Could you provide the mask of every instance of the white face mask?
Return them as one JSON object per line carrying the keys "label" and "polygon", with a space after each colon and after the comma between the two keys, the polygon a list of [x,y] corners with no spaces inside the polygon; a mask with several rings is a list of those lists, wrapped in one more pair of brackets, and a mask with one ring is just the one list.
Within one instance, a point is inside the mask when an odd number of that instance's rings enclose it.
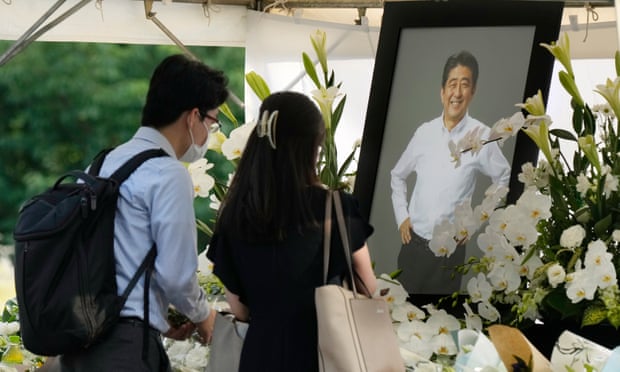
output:
{"label": "white face mask", "polygon": [[[179,160],[190,163],[194,162],[204,157],[208,149],[208,144],[209,140],[208,135],[204,143],[201,147],[195,143],[191,130],[189,130],[190,137],[192,141],[192,143],[187,150],[181,157]],[[205,122],[201,123],[205,126],[205,131],[209,132]]]}

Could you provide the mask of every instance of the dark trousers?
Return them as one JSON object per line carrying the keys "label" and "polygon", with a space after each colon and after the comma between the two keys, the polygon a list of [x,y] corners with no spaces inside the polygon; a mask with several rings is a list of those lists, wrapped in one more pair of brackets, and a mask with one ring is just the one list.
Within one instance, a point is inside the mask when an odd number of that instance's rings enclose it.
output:
{"label": "dark trousers", "polygon": [[452,278],[454,266],[464,264],[465,252],[465,246],[458,246],[455,252],[449,257],[436,257],[429,247],[429,240],[423,238],[412,232],[412,239],[409,243],[402,246],[398,258],[398,268],[403,270],[401,275],[397,278],[403,285],[410,295],[410,301],[417,305],[424,305],[427,298],[442,297],[446,295],[450,295],[454,292],[459,291],[461,286],[461,276],[457,274]]}
{"label": "dark trousers", "polygon": [[60,371],[98,372],[135,371],[171,371],[170,363],[162,343],[160,333],[149,327],[148,351],[145,361],[142,357],[143,341],[143,323],[139,321],[121,319],[117,325],[99,342],[81,353],[62,355],[59,359]]}

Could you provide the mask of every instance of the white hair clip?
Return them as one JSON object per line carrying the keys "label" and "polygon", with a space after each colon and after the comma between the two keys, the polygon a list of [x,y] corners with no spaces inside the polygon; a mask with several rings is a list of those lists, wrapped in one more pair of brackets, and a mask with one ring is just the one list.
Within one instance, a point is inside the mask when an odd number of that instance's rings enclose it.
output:
{"label": "white hair clip", "polygon": [[263,138],[261,137],[267,136],[268,139],[271,146],[275,151],[276,147],[276,123],[279,111],[275,110],[270,114],[266,109],[256,127],[258,137]]}

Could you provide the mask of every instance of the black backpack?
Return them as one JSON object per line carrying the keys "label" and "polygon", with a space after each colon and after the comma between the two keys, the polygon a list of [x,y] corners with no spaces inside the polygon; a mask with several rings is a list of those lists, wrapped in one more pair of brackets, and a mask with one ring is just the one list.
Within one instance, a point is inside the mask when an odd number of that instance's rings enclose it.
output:
{"label": "black backpack", "polygon": [[[156,253],[156,246],[152,247],[121,297],[117,295],[114,249],[114,221],[120,184],[147,159],[168,155],[161,149],[151,149],[135,155],[108,178],[97,177],[103,161],[109,150],[102,151],[95,159],[88,172],[80,171],[71,171],[59,178],[51,188],[27,201],[20,210],[14,231],[15,249],[15,281],[21,336],[26,349],[38,355],[51,356],[76,352],[86,349],[117,322],[127,297],[143,272],[145,272],[145,324],[148,324],[148,285]],[[76,182],[65,182],[73,178]]]}

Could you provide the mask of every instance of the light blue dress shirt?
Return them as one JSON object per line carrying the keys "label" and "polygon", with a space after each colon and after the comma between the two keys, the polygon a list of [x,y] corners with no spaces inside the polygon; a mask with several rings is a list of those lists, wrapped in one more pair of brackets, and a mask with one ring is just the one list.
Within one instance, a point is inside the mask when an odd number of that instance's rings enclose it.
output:
{"label": "light blue dress shirt", "polygon": [[[161,148],[171,156],[148,159],[121,185],[115,222],[114,251],[115,249],[118,291],[120,296],[154,242],[158,246],[154,270],[150,285],[150,324],[162,332],[168,331],[167,310],[170,303],[194,323],[206,319],[210,311],[205,294],[197,282],[197,234],[193,204],[193,185],[186,167],[177,159],[172,146],[160,132],[151,127],[140,127],[131,140],[117,147],[108,154],[101,170],[101,176],[109,176],[132,156],[144,150]],[[143,318],[144,275],[132,291],[120,315]]]}

